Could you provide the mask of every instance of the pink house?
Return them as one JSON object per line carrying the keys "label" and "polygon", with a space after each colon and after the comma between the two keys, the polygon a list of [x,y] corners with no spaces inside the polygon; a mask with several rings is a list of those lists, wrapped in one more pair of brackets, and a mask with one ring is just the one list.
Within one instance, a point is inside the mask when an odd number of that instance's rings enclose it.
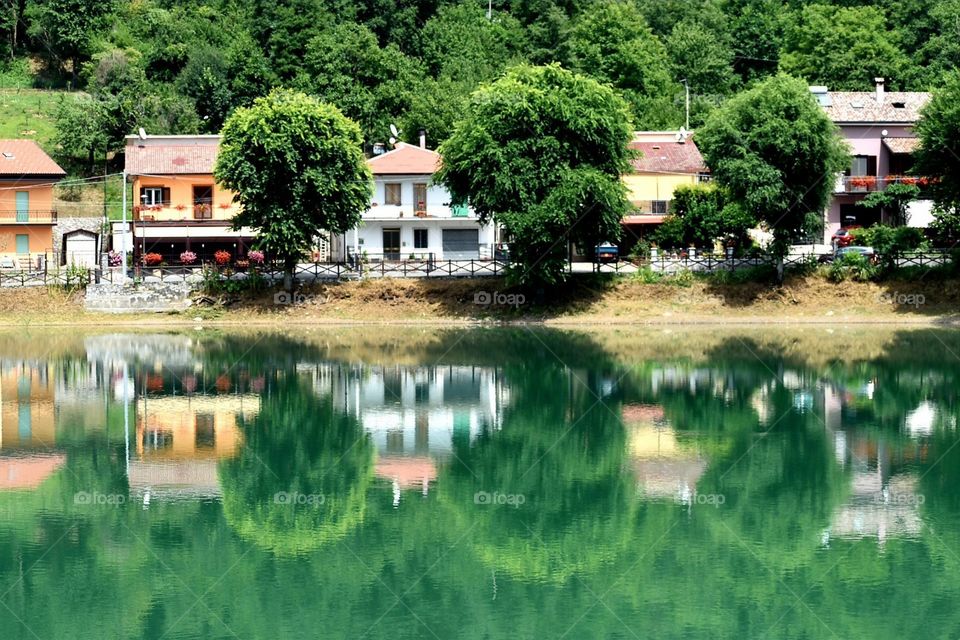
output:
{"label": "pink house", "polygon": [[[850,146],[853,157],[850,168],[837,178],[832,200],[828,210],[824,232],[824,242],[829,243],[832,236],[840,227],[854,225],[867,226],[878,223],[892,223],[881,210],[856,205],[870,192],[884,189],[890,184],[900,182],[921,183],[917,177],[909,175],[912,165],[912,152],[919,146],[913,128],[919,118],[920,109],[929,99],[929,92],[885,92],[884,78],[877,78],[875,92],[832,92],[822,85],[809,88],[832,121],[837,124]],[[918,227],[926,227],[930,225],[932,205],[929,200],[921,200],[911,204],[908,225]]]}

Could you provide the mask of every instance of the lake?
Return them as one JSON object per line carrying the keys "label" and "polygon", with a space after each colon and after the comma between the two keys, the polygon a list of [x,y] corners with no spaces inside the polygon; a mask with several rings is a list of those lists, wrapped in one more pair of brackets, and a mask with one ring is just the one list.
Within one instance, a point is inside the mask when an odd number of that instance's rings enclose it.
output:
{"label": "lake", "polygon": [[956,637],[960,631],[960,439],[960,333],[942,329],[850,328],[569,331],[527,328],[437,329],[364,327],[267,333],[248,331],[7,330],[0,334],[0,638],[11,639],[200,638],[855,638]]}

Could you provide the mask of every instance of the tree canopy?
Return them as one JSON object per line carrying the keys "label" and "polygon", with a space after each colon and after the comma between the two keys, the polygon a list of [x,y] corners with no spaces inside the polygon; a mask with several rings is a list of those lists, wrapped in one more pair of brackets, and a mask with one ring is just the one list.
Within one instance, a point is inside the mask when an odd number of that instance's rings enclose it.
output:
{"label": "tree canopy", "polygon": [[806,231],[812,213],[819,220],[831,194],[836,175],[849,165],[849,152],[836,127],[823,112],[803,81],[780,74],[733,98],[710,116],[706,123],[697,133],[697,143],[718,184],[728,190],[734,201],[742,205],[746,211],[767,225],[774,234],[776,250],[783,254],[788,244]]}
{"label": "tree canopy", "polygon": [[627,104],[611,89],[590,78],[551,65],[538,67],[522,66],[509,69],[502,78],[477,90],[471,97],[466,114],[440,150],[445,161],[436,179],[448,187],[455,202],[469,201],[483,221],[496,220],[512,238],[511,275],[517,282],[557,283],[564,278],[568,243],[573,242],[590,252],[597,243],[619,237],[621,218],[628,208],[621,176],[627,169],[630,153],[626,148],[632,134]]}
{"label": "tree canopy", "polygon": [[930,188],[940,209],[960,211],[960,146],[960,72],[955,71],[949,75],[945,86],[934,93],[929,103],[922,109],[920,121],[916,129],[921,142],[920,148],[916,154],[916,170],[918,174],[936,178]]}
{"label": "tree canopy", "polygon": [[249,107],[237,109],[226,122],[214,174],[219,183],[236,193],[235,199],[243,207],[233,220],[235,228],[247,226],[257,229],[260,246],[282,261],[288,277],[285,285],[288,289],[293,268],[321,232],[343,233],[357,225],[369,204],[372,193],[372,177],[361,150],[362,140],[359,128],[335,107],[305,94],[278,89]]}

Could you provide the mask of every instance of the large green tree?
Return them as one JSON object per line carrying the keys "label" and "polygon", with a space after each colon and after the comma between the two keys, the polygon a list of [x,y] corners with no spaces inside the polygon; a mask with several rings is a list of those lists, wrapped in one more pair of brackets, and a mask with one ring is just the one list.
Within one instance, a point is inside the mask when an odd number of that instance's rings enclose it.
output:
{"label": "large green tree", "polygon": [[680,125],[681,103],[676,99],[683,91],[670,77],[670,63],[664,46],[650,29],[639,10],[631,3],[599,2],[591,6],[573,23],[566,40],[567,60],[570,67],[617,88],[632,107],[634,124],[640,129],[659,129]]}
{"label": "large green tree", "polygon": [[236,227],[248,226],[257,229],[260,245],[284,264],[284,287],[291,290],[293,269],[321,232],[343,233],[357,225],[369,204],[372,193],[372,178],[362,153],[362,139],[359,128],[335,107],[305,94],[277,89],[266,97],[257,99],[251,107],[237,109],[226,122],[214,175],[218,182],[235,193],[235,200],[243,207],[233,220]]}
{"label": "large green tree", "polygon": [[960,234],[960,72],[955,71],[948,76],[945,85],[934,92],[929,103],[923,107],[916,130],[921,142],[920,148],[915,154],[915,172],[934,179],[929,187],[936,204],[936,226],[941,236],[953,242]]}
{"label": "large green tree", "polygon": [[538,67],[520,66],[509,70],[502,78],[474,92],[465,118],[460,122],[451,138],[440,147],[444,165],[436,178],[449,188],[455,201],[470,201],[484,223],[492,220],[502,225],[513,238],[511,275],[518,282],[556,283],[564,278],[568,242],[574,242],[590,251],[598,242],[619,237],[620,221],[628,206],[620,177],[628,168],[631,129],[627,104],[610,88],[555,65]]}
{"label": "large green tree", "polygon": [[899,47],[897,33],[888,29],[884,12],[873,6],[843,7],[821,4],[813,4],[805,6],[786,38],[787,50],[782,59],[782,68],[788,73],[837,90],[863,90],[872,88],[875,76],[891,78],[898,84],[903,71],[908,65],[908,59]]}
{"label": "large green tree", "polygon": [[69,64],[73,79],[76,80],[80,66],[93,53],[92,44],[98,33],[106,27],[114,6],[113,0],[34,0],[27,5],[25,13],[30,25],[28,32],[32,38],[41,43],[40,49],[49,64],[59,69]]}
{"label": "large green tree", "polygon": [[[774,234],[774,252],[781,258],[786,255],[790,243],[809,230],[811,219],[821,220],[835,181],[835,175],[849,165],[849,153],[835,125],[830,121],[802,81],[780,73],[733,98],[714,113],[697,133],[697,142],[715,178],[747,212],[766,224]],[[782,277],[782,259],[779,271]]]}

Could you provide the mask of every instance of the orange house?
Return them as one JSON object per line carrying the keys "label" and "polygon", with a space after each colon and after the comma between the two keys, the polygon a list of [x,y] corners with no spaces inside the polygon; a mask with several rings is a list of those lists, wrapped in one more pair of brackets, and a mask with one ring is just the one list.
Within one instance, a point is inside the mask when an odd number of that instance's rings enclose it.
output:
{"label": "orange house", "polygon": [[138,257],[148,253],[159,253],[169,264],[177,264],[183,251],[193,251],[201,261],[210,261],[217,250],[226,250],[234,258],[245,256],[256,236],[252,229],[231,230],[231,222],[239,207],[234,202],[234,194],[218,185],[212,176],[217,157],[220,135],[172,135],[139,137],[128,135],[125,151],[125,170],[132,183],[132,226],[135,253]]}
{"label": "orange house", "polygon": [[42,265],[44,260],[50,260],[54,251],[52,230],[57,221],[57,214],[53,207],[53,185],[66,175],[64,170],[55,162],[32,140],[0,139],[0,264],[4,266],[25,268],[29,265]]}

